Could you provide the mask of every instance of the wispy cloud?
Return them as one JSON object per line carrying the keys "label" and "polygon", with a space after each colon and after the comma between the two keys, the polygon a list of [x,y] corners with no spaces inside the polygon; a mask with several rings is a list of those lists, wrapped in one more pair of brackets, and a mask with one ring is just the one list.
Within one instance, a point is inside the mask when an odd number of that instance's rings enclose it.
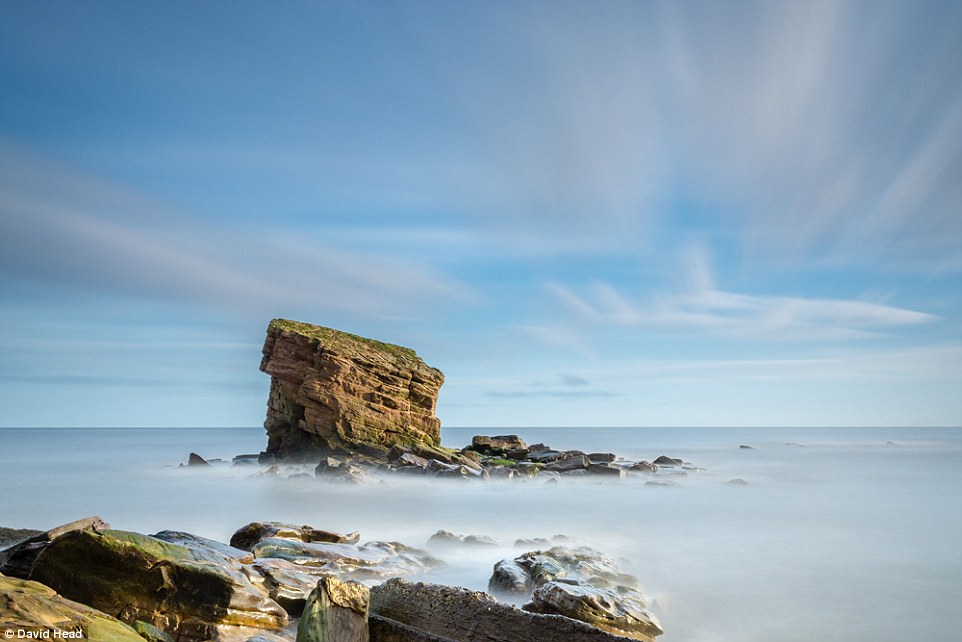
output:
{"label": "wispy cloud", "polygon": [[849,339],[937,321],[941,318],[929,313],[890,306],[879,302],[855,299],[835,299],[751,294],[728,291],[717,288],[705,251],[691,251],[688,257],[688,287],[684,290],[651,294],[645,297],[631,298],[610,283],[599,281],[589,285],[583,293],[561,282],[549,282],[545,287],[581,326],[642,326],[669,332],[695,332],[760,340],[804,340]]}
{"label": "wispy cloud", "polygon": [[887,381],[893,382],[954,381],[962,379],[962,345],[953,343],[933,346],[879,350],[871,349],[848,348],[805,357],[754,359],[714,359],[694,358],[635,360],[627,360],[595,372],[585,370],[603,386],[617,387],[620,381],[627,389],[649,381],[670,382],[783,381],[820,381],[856,383]]}
{"label": "wispy cloud", "polygon": [[233,226],[192,219],[116,185],[60,167],[8,145],[1,150],[0,181],[4,186],[0,225],[0,267],[6,275],[54,287],[191,304],[268,317],[279,310],[344,310],[369,314],[397,312],[438,301],[462,301],[471,296],[469,287],[408,256],[388,256],[345,249],[316,236],[275,233],[270,228]]}

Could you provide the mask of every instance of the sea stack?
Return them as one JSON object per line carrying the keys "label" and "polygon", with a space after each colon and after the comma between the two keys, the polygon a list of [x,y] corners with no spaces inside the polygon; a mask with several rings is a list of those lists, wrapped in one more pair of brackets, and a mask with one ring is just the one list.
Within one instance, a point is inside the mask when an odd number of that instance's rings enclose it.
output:
{"label": "sea stack", "polygon": [[412,349],[361,337],[321,326],[276,318],[269,323],[260,369],[272,377],[265,425],[268,435],[267,456],[286,459],[311,459],[322,453],[358,453],[383,457],[392,446],[421,443],[436,447],[440,442],[440,422],[435,414],[437,397],[444,378],[442,372],[425,364]]}

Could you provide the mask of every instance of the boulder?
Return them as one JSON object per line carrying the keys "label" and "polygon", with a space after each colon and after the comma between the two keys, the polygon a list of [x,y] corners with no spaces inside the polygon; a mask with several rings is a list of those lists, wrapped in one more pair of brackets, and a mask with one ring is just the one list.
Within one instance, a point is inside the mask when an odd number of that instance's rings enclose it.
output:
{"label": "boulder", "polygon": [[376,617],[403,624],[400,635],[395,628],[386,627],[393,636],[384,639],[405,642],[433,641],[439,638],[448,642],[543,642],[547,640],[563,640],[567,642],[626,642],[628,638],[611,634],[598,628],[567,617],[526,611],[498,601],[486,593],[473,592],[463,588],[421,583],[411,583],[395,578],[371,589],[370,611],[372,619]]}
{"label": "boulder", "polygon": [[109,525],[99,517],[95,516],[82,519],[59,526],[26,539],[4,551],[0,572],[8,576],[24,579],[28,579],[35,560],[42,551],[52,540],[70,531],[90,529],[108,529]]}
{"label": "boulder", "polygon": [[368,615],[370,596],[368,587],[352,582],[344,583],[333,577],[325,577],[318,581],[316,587],[309,595],[297,631],[296,642],[369,642]]}
{"label": "boulder", "polygon": [[263,577],[263,584],[270,597],[279,604],[293,617],[300,617],[305,605],[307,597],[316,586],[319,579],[331,573],[328,568],[297,564],[288,560],[277,558],[263,558],[253,561],[252,568]]}
{"label": "boulder", "polygon": [[609,632],[647,642],[654,642],[654,638],[663,633],[657,618],[646,610],[644,602],[637,591],[626,591],[619,588],[601,588],[580,583],[560,581],[551,581],[535,589],[531,601],[523,608],[533,612],[563,615],[592,625]]}
{"label": "boulder", "polygon": [[[362,546],[330,543],[309,543],[278,539],[267,539],[257,544],[253,549],[256,567],[266,558],[284,560],[298,567],[301,572],[301,583],[305,574],[314,575],[313,584],[318,574],[334,575],[343,580],[368,581],[381,581],[386,578],[424,572],[440,566],[441,562],[424,551],[395,542],[368,542]],[[298,582],[290,582],[275,574],[272,581],[297,585]],[[288,566],[285,571],[292,573],[296,570]]]}
{"label": "boulder", "polygon": [[359,533],[344,534],[318,529],[308,525],[299,526],[277,522],[252,522],[237,530],[231,537],[230,546],[243,551],[251,551],[256,544],[268,538],[286,539],[304,542],[320,542],[353,544],[358,542],[360,537]]}
{"label": "boulder", "polygon": [[531,601],[522,608],[533,612],[561,615],[579,620],[613,633],[649,642],[662,631],[656,617],[646,610],[645,598],[640,591],[637,578],[619,570],[610,559],[588,547],[569,548],[557,546],[547,550],[526,553],[512,560],[502,560],[495,565],[494,572],[489,582],[489,591],[514,598],[529,596]]}
{"label": "boulder", "polygon": [[73,530],[57,537],[38,556],[31,572],[31,579],[44,583],[66,597],[112,614],[125,622],[144,621],[163,630],[179,641],[205,640],[217,636],[219,627],[281,628],[289,622],[286,612],[261,589],[253,584],[240,564],[205,547],[188,547],[137,533],[109,530]]}
{"label": "boulder", "polygon": [[527,458],[528,461],[536,463],[546,463],[553,462],[565,456],[565,453],[549,449],[544,450],[530,451]]}
{"label": "boulder", "polygon": [[429,547],[456,546],[489,547],[494,547],[500,544],[495,538],[485,535],[465,535],[444,530],[439,530],[430,537],[427,543]]}
{"label": "boulder", "polygon": [[568,472],[576,470],[585,470],[590,464],[589,459],[583,454],[570,454],[562,457],[546,465],[545,469],[549,471],[562,472]]}
{"label": "boulder", "polygon": [[187,465],[195,467],[210,467],[211,465],[208,461],[197,453],[191,452],[189,456]]}
{"label": "boulder", "polygon": [[516,435],[510,435],[488,436],[479,435],[473,437],[470,450],[487,455],[504,455],[509,452],[518,451],[522,451],[527,452],[528,448],[524,441]]}
{"label": "boulder", "polygon": [[494,565],[493,573],[488,585],[488,591],[496,595],[519,596],[529,596],[532,592],[532,580],[527,570],[514,560],[501,560]]}
{"label": "boulder", "polygon": [[54,639],[53,632],[57,630],[69,633],[82,631],[82,638],[99,642],[144,642],[143,638],[132,628],[107,614],[85,605],[59,596],[53,589],[37,582],[0,575],[0,627],[4,639],[15,638],[8,631],[23,631],[33,633],[37,639]]}
{"label": "boulder", "polygon": [[658,466],[679,467],[684,463],[682,459],[671,458],[667,456],[663,455],[655,459],[653,463]]}
{"label": "boulder", "polygon": [[317,454],[373,452],[384,458],[392,445],[419,443],[435,446],[440,444],[440,422],[435,414],[437,396],[444,379],[440,371],[426,365],[413,350],[315,325],[275,318],[268,326],[260,370],[272,376],[265,427],[269,436],[267,456],[316,459]]}
{"label": "boulder", "polygon": [[613,463],[617,458],[616,454],[610,453],[591,453],[587,455],[589,460],[592,464]]}
{"label": "boulder", "polygon": [[624,478],[626,474],[622,468],[604,463],[591,463],[585,468],[589,474],[612,477]]}

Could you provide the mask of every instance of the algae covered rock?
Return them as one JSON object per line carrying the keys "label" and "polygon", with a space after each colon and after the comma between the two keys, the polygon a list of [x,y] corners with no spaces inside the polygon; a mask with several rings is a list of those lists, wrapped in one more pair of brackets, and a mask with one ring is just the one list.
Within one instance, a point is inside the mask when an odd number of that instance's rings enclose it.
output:
{"label": "algae covered rock", "polygon": [[604,588],[581,583],[562,581],[551,581],[535,589],[531,601],[524,606],[525,610],[541,613],[563,615],[590,624],[608,632],[648,642],[652,642],[655,637],[663,633],[658,620],[647,610],[641,594],[634,590],[623,587]]}
{"label": "algae covered rock", "polygon": [[568,642],[626,642],[626,638],[574,619],[562,616],[529,612],[498,601],[488,594],[457,587],[420,583],[410,583],[396,577],[371,589],[370,613],[372,622],[379,618],[403,624],[403,637],[376,638],[404,640],[440,639],[457,642],[543,642],[556,640]]}
{"label": "algae covered rock", "polygon": [[281,628],[289,622],[286,611],[251,582],[240,563],[209,547],[188,547],[137,533],[115,530],[74,530],[54,539],[39,555],[33,567],[30,578],[49,586],[64,596],[112,614],[127,622],[141,620],[164,630],[177,640],[201,640],[216,637],[218,627],[239,626],[272,629]]}
{"label": "algae covered rock", "polygon": [[78,630],[82,632],[82,638],[102,642],[144,642],[133,628],[102,612],[85,605],[61,597],[52,589],[37,582],[0,575],[0,631],[4,639],[14,639],[20,631],[33,634],[37,639],[54,639],[53,632],[57,630],[72,634]]}
{"label": "algae covered rock", "polygon": [[319,529],[306,525],[300,526],[278,522],[252,522],[237,530],[232,536],[230,542],[231,547],[245,551],[251,551],[255,545],[266,539],[272,538],[293,540],[303,542],[319,542],[355,544],[359,539],[360,535],[356,532],[345,534]]}
{"label": "algae covered rock", "polygon": [[342,582],[333,577],[324,577],[318,581],[316,587],[309,596],[298,626],[296,642],[369,642],[368,616],[370,599],[369,588],[354,582]]}
{"label": "algae covered rock", "polygon": [[423,443],[436,446],[440,443],[440,422],[435,413],[437,396],[444,379],[440,371],[427,365],[410,349],[319,326],[275,318],[268,327],[260,369],[272,377],[265,427],[269,438],[266,454],[286,458],[308,458],[324,452],[358,452],[383,456],[395,444]]}
{"label": "algae covered rock", "polygon": [[3,551],[0,555],[0,572],[8,576],[24,579],[28,579],[35,560],[52,540],[70,531],[92,529],[108,529],[109,525],[99,517],[94,516],[74,521],[34,535]]}
{"label": "algae covered rock", "polygon": [[527,552],[512,560],[502,560],[496,563],[489,584],[489,591],[514,599],[527,596],[531,599],[523,608],[532,612],[565,616],[591,625],[617,635],[650,642],[663,633],[657,617],[649,612],[637,578],[618,569],[612,561],[597,551],[587,547],[572,548],[556,546],[547,550]]}

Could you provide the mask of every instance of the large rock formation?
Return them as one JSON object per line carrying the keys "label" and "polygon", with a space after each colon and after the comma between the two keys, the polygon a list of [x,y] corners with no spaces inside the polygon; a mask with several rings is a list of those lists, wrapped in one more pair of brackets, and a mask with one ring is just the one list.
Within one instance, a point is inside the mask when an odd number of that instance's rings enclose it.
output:
{"label": "large rock formation", "polygon": [[347,452],[384,455],[391,446],[423,443],[435,446],[440,443],[440,422],[435,414],[437,396],[444,379],[440,371],[426,365],[413,350],[314,325],[275,318],[268,326],[260,369],[272,377],[265,427],[269,437],[267,454],[284,458],[308,458],[326,452]]}

